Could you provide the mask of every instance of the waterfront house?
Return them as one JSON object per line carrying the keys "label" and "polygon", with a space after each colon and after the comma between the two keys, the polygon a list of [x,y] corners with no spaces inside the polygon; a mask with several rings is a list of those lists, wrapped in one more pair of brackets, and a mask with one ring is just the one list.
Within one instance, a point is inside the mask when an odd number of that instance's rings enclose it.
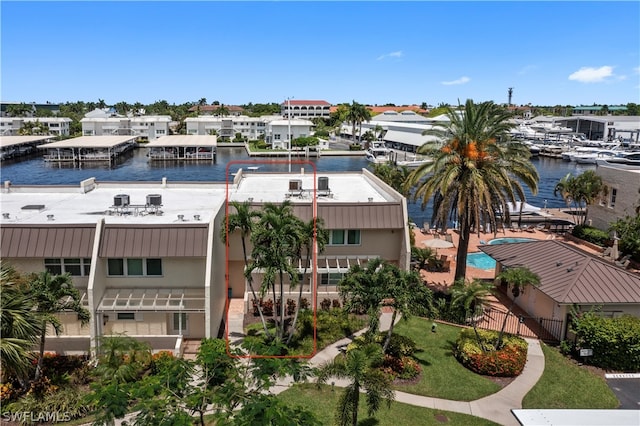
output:
{"label": "waterfront house", "polygon": [[[24,273],[48,270],[54,273],[70,273],[83,298],[83,303],[91,313],[90,325],[81,327],[74,315],[61,315],[65,332],[47,339],[47,350],[63,353],[88,352],[99,336],[122,333],[150,343],[154,351],[163,350],[181,353],[187,340],[221,336],[224,332],[226,298],[238,299],[244,307],[250,303],[244,281],[242,255],[238,234],[231,235],[229,253],[221,238],[228,209],[226,200],[249,201],[257,208],[268,202],[292,201],[295,213],[305,221],[316,211],[332,234],[326,250],[313,262],[317,269],[312,279],[324,297],[338,298],[335,285],[351,265],[379,256],[406,269],[409,265],[409,243],[406,200],[368,171],[314,174],[311,165],[297,165],[294,173],[260,173],[256,171],[229,170],[235,175],[229,183],[201,182],[103,182],[88,179],[75,186],[15,186],[8,182],[3,185],[0,197],[2,215],[0,257]],[[311,283],[306,283],[305,294],[312,301]],[[290,190],[292,181],[296,181],[296,190]]]}
{"label": "waterfront house", "polygon": [[25,123],[40,123],[44,126],[41,130],[41,133],[48,134],[55,136],[68,136],[70,133],[70,124],[72,120],[66,117],[0,117],[0,135],[5,136],[14,136],[19,135],[19,131],[24,127]]}
{"label": "waterfront house", "polygon": [[241,137],[247,140],[255,140],[264,136],[267,123],[271,120],[276,119],[280,119],[280,116],[271,116],[251,117],[242,115],[222,117],[206,115],[195,117],[189,117],[185,119],[186,129],[186,133],[190,135],[210,135],[214,133],[219,137],[229,140],[234,138],[239,133]]}
{"label": "waterfront house", "polygon": [[80,120],[82,127],[83,136],[129,135],[150,140],[164,136],[169,135],[169,128],[171,121],[171,117],[167,115],[147,116],[136,116],[130,117],[113,114],[106,116],[107,115],[93,116],[88,114]]}
{"label": "waterfront house", "polygon": [[[289,142],[298,138],[311,136],[313,124],[310,120],[296,119],[279,119],[277,120],[272,120],[267,123],[265,130],[265,141],[274,149],[289,149]],[[290,132],[290,136],[288,136],[289,130]]]}

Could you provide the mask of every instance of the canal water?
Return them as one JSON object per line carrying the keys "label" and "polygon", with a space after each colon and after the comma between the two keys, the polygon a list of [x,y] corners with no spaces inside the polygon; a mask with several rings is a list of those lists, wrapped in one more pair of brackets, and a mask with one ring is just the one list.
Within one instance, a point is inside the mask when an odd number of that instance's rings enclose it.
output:
{"label": "canal water", "polygon": [[[161,181],[164,176],[170,181],[224,181],[240,167],[254,166],[259,167],[259,171],[286,172],[290,169],[285,158],[273,160],[258,157],[250,158],[243,148],[231,148],[219,147],[216,162],[150,162],[146,156],[148,149],[137,149],[110,166],[105,164],[86,164],[80,165],[48,163],[39,156],[26,159],[4,162],[0,168],[0,178],[2,182],[9,180],[15,185],[77,185],[82,180],[93,177],[100,181]],[[586,170],[595,169],[595,165],[582,165],[551,158],[540,157],[531,159],[540,174],[538,194],[534,196],[525,187],[528,203],[540,207],[554,208],[565,207],[564,201],[558,196],[554,196],[553,190],[558,181],[568,173],[579,174]],[[318,158],[305,159],[299,161],[312,163],[318,172],[358,171],[370,166],[363,156],[325,156]],[[420,226],[431,219],[431,210],[429,205],[422,211],[420,201],[416,203],[410,201],[408,207],[410,219]],[[297,170],[303,166],[310,173],[313,167],[309,164],[293,164],[292,169]]]}

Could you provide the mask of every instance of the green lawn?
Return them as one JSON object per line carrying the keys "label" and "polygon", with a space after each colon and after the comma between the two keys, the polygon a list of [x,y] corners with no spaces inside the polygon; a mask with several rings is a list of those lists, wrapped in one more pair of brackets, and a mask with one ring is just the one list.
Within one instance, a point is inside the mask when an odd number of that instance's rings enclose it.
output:
{"label": "green lawn", "polygon": [[541,344],[545,357],[545,367],[542,377],[529,393],[523,399],[523,408],[532,409],[609,409],[616,408],[619,404],[615,395],[609,388],[604,379],[573,363],[562,355],[557,349]]}
{"label": "green lawn", "polygon": [[461,328],[438,323],[436,333],[431,333],[431,321],[421,318],[414,317],[406,321],[402,321],[394,327],[394,332],[410,337],[415,340],[420,351],[414,355],[421,365],[423,370],[420,381],[415,384],[394,386],[398,390],[419,395],[462,401],[472,401],[494,393],[500,390],[500,386],[496,384],[487,378],[474,373],[462,366],[455,358],[452,353],[452,346],[459,334]]}
{"label": "green lawn", "polygon": [[[449,425],[471,426],[480,425],[496,425],[491,421],[469,415],[413,406],[397,402],[393,402],[389,410],[384,404],[373,419],[368,418],[366,411],[366,404],[364,394],[360,399],[359,424],[363,426],[386,425],[400,426],[431,425],[439,425],[445,423]],[[335,406],[343,388],[336,387],[333,391],[330,385],[324,385],[319,388],[314,384],[298,384],[277,396],[291,406],[297,405],[302,406],[312,411],[324,425],[334,425]]]}

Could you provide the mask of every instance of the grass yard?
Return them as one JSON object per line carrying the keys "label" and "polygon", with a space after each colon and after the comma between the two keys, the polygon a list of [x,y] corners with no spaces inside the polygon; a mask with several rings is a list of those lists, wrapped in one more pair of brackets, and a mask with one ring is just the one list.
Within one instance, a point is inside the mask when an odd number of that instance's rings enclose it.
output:
{"label": "grass yard", "polygon": [[500,390],[500,386],[487,378],[476,374],[462,366],[453,356],[452,347],[461,329],[457,327],[444,324],[438,324],[436,333],[431,332],[431,322],[423,318],[414,317],[406,321],[401,321],[394,328],[394,332],[414,339],[419,349],[414,355],[423,368],[421,380],[414,384],[405,384],[393,386],[398,390],[419,395],[461,401],[472,401],[494,393]]}
{"label": "grass yard", "polygon": [[529,393],[523,399],[523,409],[609,409],[616,408],[619,404],[615,395],[606,384],[605,380],[586,369],[579,366],[563,356],[557,349],[541,344],[545,357],[545,367],[542,377]]}
{"label": "grass yard", "polygon": [[[491,421],[469,415],[413,406],[393,401],[390,410],[384,403],[373,420],[367,417],[365,396],[361,395],[358,422],[361,425],[395,426],[436,425],[446,424],[456,426],[497,425]],[[312,411],[324,425],[333,425],[337,400],[343,389],[338,387],[332,390],[330,385],[323,385],[319,388],[314,384],[298,384],[277,396],[291,406],[303,406]]]}

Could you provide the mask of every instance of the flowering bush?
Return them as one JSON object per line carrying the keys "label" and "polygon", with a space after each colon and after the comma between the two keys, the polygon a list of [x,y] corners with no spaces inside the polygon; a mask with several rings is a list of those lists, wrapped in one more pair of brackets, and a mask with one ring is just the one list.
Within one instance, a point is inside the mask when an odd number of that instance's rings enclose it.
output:
{"label": "flowering bush", "polygon": [[407,380],[417,377],[421,372],[421,368],[417,361],[409,357],[396,357],[389,355],[385,355],[381,369],[385,373],[391,375],[394,379],[397,378]]}
{"label": "flowering bush", "polygon": [[0,385],[0,403],[3,403],[11,399],[14,393],[13,387],[12,387],[11,383],[3,383],[1,384]]}
{"label": "flowering bush", "polygon": [[[509,336],[505,338],[503,347],[499,350],[490,350],[486,351],[482,349],[477,340],[474,332],[470,329],[465,329],[460,333],[454,349],[454,353],[457,359],[467,368],[479,374],[500,377],[513,377],[519,375],[522,371],[526,362],[528,344],[522,339],[515,336]],[[481,339],[485,342],[484,347],[491,347],[491,342],[497,340],[498,333],[492,331],[478,330]]]}

